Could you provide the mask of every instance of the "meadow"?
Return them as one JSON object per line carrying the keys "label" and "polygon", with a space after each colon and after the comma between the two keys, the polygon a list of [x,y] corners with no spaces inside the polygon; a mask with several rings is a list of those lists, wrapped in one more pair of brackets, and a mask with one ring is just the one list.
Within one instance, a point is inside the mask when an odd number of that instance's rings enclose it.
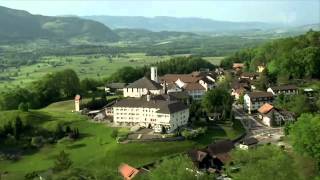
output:
{"label": "meadow", "polygon": [[[6,160],[0,161],[0,172],[7,172],[7,175],[3,176],[6,179],[23,179],[24,175],[33,171],[45,170],[53,166],[55,157],[62,149],[69,153],[74,166],[87,169],[93,172],[100,173],[104,171],[109,171],[116,172],[120,163],[128,163],[134,166],[141,166],[158,160],[164,157],[178,153],[184,152],[195,147],[203,147],[217,139],[226,138],[235,138],[243,132],[242,130],[234,130],[230,125],[221,126],[221,129],[210,130],[204,135],[194,140],[189,140],[178,142],[158,142],[140,143],[118,144],[115,139],[111,138],[112,128],[103,123],[93,123],[85,116],[72,112],[73,106],[73,101],[61,101],[63,102],[54,103],[45,108],[38,110],[31,110],[30,112],[8,111],[1,112],[0,122],[4,122],[7,117],[19,115],[29,123],[37,125],[47,129],[52,129],[58,123],[68,124],[69,126],[79,128],[81,136],[80,140],[73,141],[64,139],[55,144],[49,144],[34,152],[23,154],[19,160],[15,162]],[[120,133],[125,133],[129,130],[125,128],[119,128]]]}
{"label": "meadow", "polygon": [[[134,67],[146,65],[168,60],[173,57],[178,56],[182,56],[184,55],[161,56],[147,56],[143,53],[127,53],[129,54],[124,54],[114,57],[108,57],[104,55],[89,55],[67,56],[48,56],[42,57],[38,63],[31,65],[25,65],[18,68],[12,67],[7,69],[3,72],[0,72],[0,90],[3,89],[13,88],[17,86],[23,87],[51,72],[53,72],[69,68],[75,70],[75,71],[81,79],[87,78],[100,79],[106,78],[116,71],[120,68],[126,66],[130,66]],[[222,58],[224,57],[205,57],[203,58],[216,65],[219,65]],[[6,80],[1,80],[1,77],[6,77],[11,78]]]}

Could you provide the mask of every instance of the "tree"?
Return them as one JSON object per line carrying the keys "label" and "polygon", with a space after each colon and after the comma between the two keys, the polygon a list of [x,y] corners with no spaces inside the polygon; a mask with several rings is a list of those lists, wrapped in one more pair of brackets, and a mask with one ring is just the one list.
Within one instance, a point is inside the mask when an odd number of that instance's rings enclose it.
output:
{"label": "tree", "polygon": [[255,85],[258,90],[262,90],[263,91],[267,90],[267,87],[269,83],[268,74],[268,73],[267,69],[264,69],[260,74],[259,78],[258,79],[255,84]]}
{"label": "tree", "polygon": [[18,116],[17,116],[14,122],[13,133],[14,136],[16,140],[19,140],[21,134],[23,129],[23,124],[20,117]]}
{"label": "tree", "polygon": [[[272,179],[283,180],[291,179],[295,180],[312,179],[311,177],[315,176],[316,172],[316,164],[309,159],[301,157],[295,154],[290,155],[280,149],[279,147],[271,145],[267,145],[261,146],[255,149],[245,150],[237,150],[232,152],[233,162],[235,166],[240,166],[240,170],[237,172],[232,172],[232,164],[227,167],[227,171],[231,172],[234,179],[238,179],[255,180],[259,179],[274,180]],[[306,168],[313,169],[312,172],[304,171],[300,170]],[[301,161],[300,157],[302,158],[306,161]]]}
{"label": "tree", "polygon": [[118,136],[118,129],[113,129],[110,136],[114,139]]}
{"label": "tree", "polygon": [[69,154],[68,154],[63,151],[62,150],[56,158],[53,169],[58,172],[66,170],[70,168],[72,164],[72,162],[69,157]]}
{"label": "tree", "polygon": [[215,88],[217,89],[210,90],[206,93],[202,100],[202,106],[208,114],[209,113],[222,113],[221,117],[226,120],[226,119],[230,117],[230,115],[232,107],[233,100],[230,94],[226,89],[220,88]]}
{"label": "tree", "polygon": [[24,102],[20,103],[18,109],[21,111],[28,112],[29,108],[29,104],[27,103],[22,103]]}
{"label": "tree", "polygon": [[291,129],[290,130],[290,135],[294,149],[298,152],[304,155],[304,154],[314,158],[315,159],[320,163],[320,133],[319,135],[320,127],[320,115],[304,114],[302,114],[298,119],[296,123],[292,125]]}
{"label": "tree", "polygon": [[55,133],[55,137],[58,139],[59,139],[65,136],[65,131],[64,133],[63,127],[59,122],[56,126],[55,132],[53,133]]}
{"label": "tree", "polygon": [[[150,172],[149,177],[149,179],[156,180],[189,180],[200,179],[198,180],[210,179],[208,176],[204,175],[202,176],[196,173],[197,171],[192,162],[186,155],[181,155],[171,159],[165,159],[159,164],[158,164],[154,170]],[[213,179],[212,176],[211,179]]]}

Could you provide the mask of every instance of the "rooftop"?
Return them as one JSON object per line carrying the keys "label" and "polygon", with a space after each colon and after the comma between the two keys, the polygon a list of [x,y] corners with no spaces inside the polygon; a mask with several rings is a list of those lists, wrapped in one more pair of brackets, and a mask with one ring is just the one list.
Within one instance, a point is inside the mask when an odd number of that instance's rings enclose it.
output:
{"label": "rooftop", "polygon": [[127,86],[125,87],[128,88],[144,88],[150,90],[157,90],[162,89],[162,86],[158,83],[147,78],[148,77],[145,77],[141,78],[135,81]]}
{"label": "rooftop", "polygon": [[219,141],[213,144],[210,144],[207,148],[207,150],[211,156],[216,156],[216,155],[230,152],[234,147],[234,143],[230,140],[222,140],[220,141]]}
{"label": "rooftop", "polygon": [[167,95],[156,95],[158,96],[153,96],[150,101],[147,101],[147,100],[146,96],[142,96],[141,98],[129,98],[123,99],[115,103],[113,107],[126,107],[137,108],[141,107],[146,108],[153,108],[160,109],[156,112],[161,113],[168,114],[177,112],[182,110],[189,109],[186,105],[181,102],[175,100],[171,97]]}
{"label": "rooftop", "polygon": [[205,90],[205,89],[201,84],[197,83],[188,83],[187,85],[183,87],[185,90],[190,90],[188,91],[197,90]]}
{"label": "rooftop", "polygon": [[270,97],[268,98],[273,97],[273,94],[270,92],[257,91],[255,91],[257,92],[252,92],[248,93],[248,96],[251,98],[255,98]]}
{"label": "rooftop", "polygon": [[296,90],[297,88],[297,86],[293,85],[280,85],[282,86],[278,86],[270,87],[271,89],[276,91],[281,90],[279,91],[284,90]]}
{"label": "rooftop", "polygon": [[134,178],[134,176],[136,176],[139,172],[139,170],[135,168],[130,166],[127,164],[122,164],[118,167],[120,168],[118,169],[120,173],[124,178],[124,179],[128,180]]}
{"label": "rooftop", "polygon": [[273,106],[268,103],[265,103],[265,104],[261,106],[258,110],[259,113],[266,114],[267,113],[274,108]]}

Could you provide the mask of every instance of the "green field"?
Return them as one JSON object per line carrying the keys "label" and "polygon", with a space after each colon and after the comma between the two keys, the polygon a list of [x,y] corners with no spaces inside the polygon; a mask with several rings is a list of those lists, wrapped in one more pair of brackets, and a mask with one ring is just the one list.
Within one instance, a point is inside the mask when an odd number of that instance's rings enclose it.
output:
{"label": "green field", "polygon": [[221,62],[222,59],[224,59],[224,57],[206,57],[202,58],[204,59],[215,65],[219,66]]}
{"label": "green field", "polygon": [[[58,56],[51,56],[43,57],[40,62],[32,65],[26,66],[22,66],[18,69],[13,67],[7,69],[3,72],[0,72],[0,77],[9,77],[13,80],[0,81],[0,89],[6,89],[12,87],[18,86],[22,87],[40,78],[49,73],[69,68],[75,70],[78,75],[81,79],[86,78],[90,78],[101,79],[109,76],[120,68],[126,66],[131,66],[135,67],[154,63],[167,60],[175,56],[147,56],[143,53],[127,53],[129,54],[124,54],[119,57],[114,57],[110,58],[103,55],[92,55],[70,56],[56,57]],[[222,57],[206,57],[206,59],[214,64],[219,64]]]}
{"label": "green field", "polygon": [[[140,166],[158,160],[162,157],[182,152],[195,147],[202,147],[216,139],[229,137],[234,138],[243,132],[240,130],[235,131],[228,125],[224,126],[220,129],[208,131],[205,135],[193,141],[189,140],[180,142],[161,142],[118,144],[110,136],[112,129],[104,124],[93,123],[88,121],[87,117],[71,112],[73,108],[73,101],[62,101],[64,102],[55,103],[41,110],[33,110],[29,113],[13,111],[9,111],[1,112],[0,122],[4,122],[7,117],[12,115],[14,116],[19,113],[21,117],[28,119],[28,122],[49,129],[53,128],[56,123],[62,122],[73,127],[78,127],[80,132],[84,136],[76,141],[63,141],[53,145],[46,145],[36,152],[24,155],[17,162],[5,161],[0,161],[0,170],[9,172],[4,179],[22,179],[26,173],[38,170],[44,170],[53,166],[54,158],[62,149],[69,153],[74,167],[81,167],[89,170],[93,172],[99,172],[108,170],[115,171],[120,163],[125,162],[135,166]],[[119,132],[125,132],[129,130],[122,128]]]}

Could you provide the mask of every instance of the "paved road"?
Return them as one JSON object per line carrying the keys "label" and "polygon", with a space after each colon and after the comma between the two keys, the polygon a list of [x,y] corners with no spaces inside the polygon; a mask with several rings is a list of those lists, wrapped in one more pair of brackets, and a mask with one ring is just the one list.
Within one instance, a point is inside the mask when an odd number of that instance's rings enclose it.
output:
{"label": "paved road", "polygon": [[258,118],[253,115],[248,114],[243,110],[241,105],[235,105],[234,103],[233,107],[233,110],[235,114],[235,117],[241,121],[246,130],[248,135],[246,136],[254,136],[264,134],[264,135],[271,134],[281,134],[282,128],[274,128],[268,127],[264,125],[259,121],[256,119]]}

